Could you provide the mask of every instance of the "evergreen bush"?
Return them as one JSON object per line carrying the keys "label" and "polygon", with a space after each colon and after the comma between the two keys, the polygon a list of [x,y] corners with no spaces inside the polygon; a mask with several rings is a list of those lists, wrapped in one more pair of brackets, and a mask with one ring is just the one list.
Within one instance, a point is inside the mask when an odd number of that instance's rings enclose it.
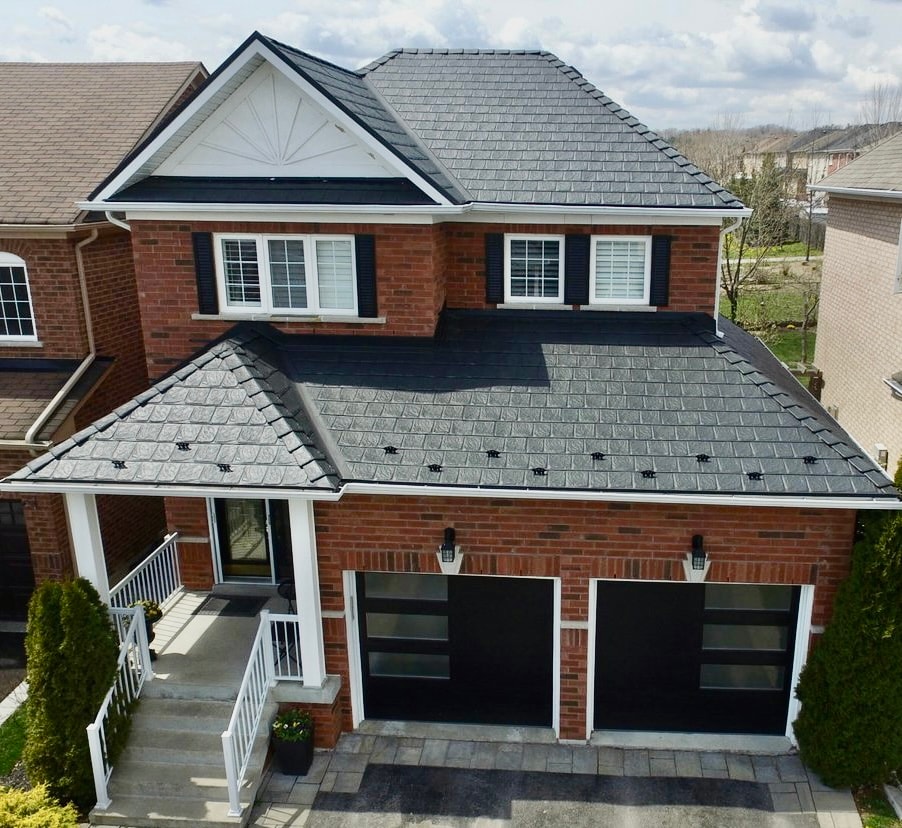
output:
{"label": "evergreen bush", "polygon": [[30,602],[26,640],[26,669],[29,692],[26,742],[23,759],[30,779],[46,784],[50,795],[73,802],[84,811],[94,803],[95,795],[86,728],[94,719],[115,675],[118,651],[118,641],[106,607],[91,584],[85,578],[61,583],[46,582],[36,590]]}
{"label": "evergreen bush", "polygon": [[883,514],[863,518],[861,537],[854,547],[851,574],[838,590],[833,619],[802,672],[796,693],[803,706],[794,726],[802,758],[828,784],[836,787],[883,783],[902,767],[902,588],[902,514]]}
{"label": "evergreen bush", "polygon": [[62,806],[49,795],[46,786],[40,785],[30,790],[26,790],[0,788],[0,828],[77,828],[79,824],[78,814],[72,803]]}

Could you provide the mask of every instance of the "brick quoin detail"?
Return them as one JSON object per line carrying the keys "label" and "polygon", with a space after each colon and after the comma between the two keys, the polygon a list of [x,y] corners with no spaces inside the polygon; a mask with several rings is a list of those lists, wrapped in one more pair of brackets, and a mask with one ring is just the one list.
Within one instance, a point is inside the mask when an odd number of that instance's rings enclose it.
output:
{"label": "brick quoin detail", "polygon": [[[438,573],[435,551],[446,526],[453,526],[465,554],[462,574],[561,577],[563,621],[588,621],[589,578],[620,578],[683,581],[682,559],[689,550],[693,534],[702,533],[712,562],[708,581],[815,584],[814,625],[828,622],[837,586],[848,573],[855,518],[855,512],[788,508],[757,508],[525,501],[459,498],[347,496],[337,503],[315,504],[321,599],[324,610],[344,610],[342,570]],[[561,738],[585,738],[588,631],[564,629],[561,638]],[[325,623],[327,672],[342,675],[342,728],[351,729],[348,660],[344,622]]]}

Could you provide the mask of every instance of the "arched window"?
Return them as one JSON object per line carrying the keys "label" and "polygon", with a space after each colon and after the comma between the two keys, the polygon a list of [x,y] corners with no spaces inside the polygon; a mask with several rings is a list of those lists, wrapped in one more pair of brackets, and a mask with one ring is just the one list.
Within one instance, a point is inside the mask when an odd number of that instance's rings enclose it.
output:
{"label": "arched window", "polygon": [[16,255],[0,251],[0,340],[35,340],[36,335],[25,261]]}

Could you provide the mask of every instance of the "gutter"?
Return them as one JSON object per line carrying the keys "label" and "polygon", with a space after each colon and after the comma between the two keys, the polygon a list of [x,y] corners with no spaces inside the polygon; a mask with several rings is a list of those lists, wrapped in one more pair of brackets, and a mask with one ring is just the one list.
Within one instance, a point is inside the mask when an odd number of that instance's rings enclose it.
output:
{"label": "gutter", "polygon": [[[717,262],[714,313],[715,327],[715,335],[722,339],[724,335],[720,329],[719,322],[720,315],[719,310],[721,291],[721,271],[723,256],[724,241],[726,234],[734,231],[740,227],[743,221],[747,216],[744,215],[737,218],[733,224],[721,229],[719,239],[718,255]],[[752,210],[747,210],[748,215],[751,215]]]}
{"label": "gutter", "polygon": [[99,234],[98,228],[93,228],[89,236],[74,245],[78,277],[87,336],[89,353],[36,419],[26,433],[25,438],[20,447],[39,449],[45,449],[52,445],[52,441],[39,441],[35,438],[55,411],[92,364],[96,357],[96,349],[92,326],[92,322],[83,261],[82,248],[95,241]]}
{"label": "gutter", "polygon": [[806,189],[815,192],[819,191],[829,194],[833,194],[844,197],[855,198],[882,198],[894,200],[902,200],[902,190],[892,190],[868,188],[849,188],[830,186],[820,186],[816,184],[807,185]]}

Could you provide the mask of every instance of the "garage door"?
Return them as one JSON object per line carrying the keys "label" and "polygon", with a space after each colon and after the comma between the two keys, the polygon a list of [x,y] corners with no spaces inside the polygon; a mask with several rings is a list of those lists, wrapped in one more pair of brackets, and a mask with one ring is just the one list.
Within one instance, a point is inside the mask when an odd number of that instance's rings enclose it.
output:
{"label": "garage door", "polygon": [[596,627],[595,728],[608,729],[784,734],[793,673],[793,659],[800,589],[793,586],[624,582],[598,582]]}
{"label": "garage door", "polygon": [[11,621],[25,621],[27,616],[27,605],[34,587],[34,580],[22,502],[13,500],[0,500],[0,620]]}
{"label": "garage door", "polygon": [[539,579],[373,573],[358,573],[357,582],[365,718],[493,724],[550,726],[552,720],[553,582]]}

